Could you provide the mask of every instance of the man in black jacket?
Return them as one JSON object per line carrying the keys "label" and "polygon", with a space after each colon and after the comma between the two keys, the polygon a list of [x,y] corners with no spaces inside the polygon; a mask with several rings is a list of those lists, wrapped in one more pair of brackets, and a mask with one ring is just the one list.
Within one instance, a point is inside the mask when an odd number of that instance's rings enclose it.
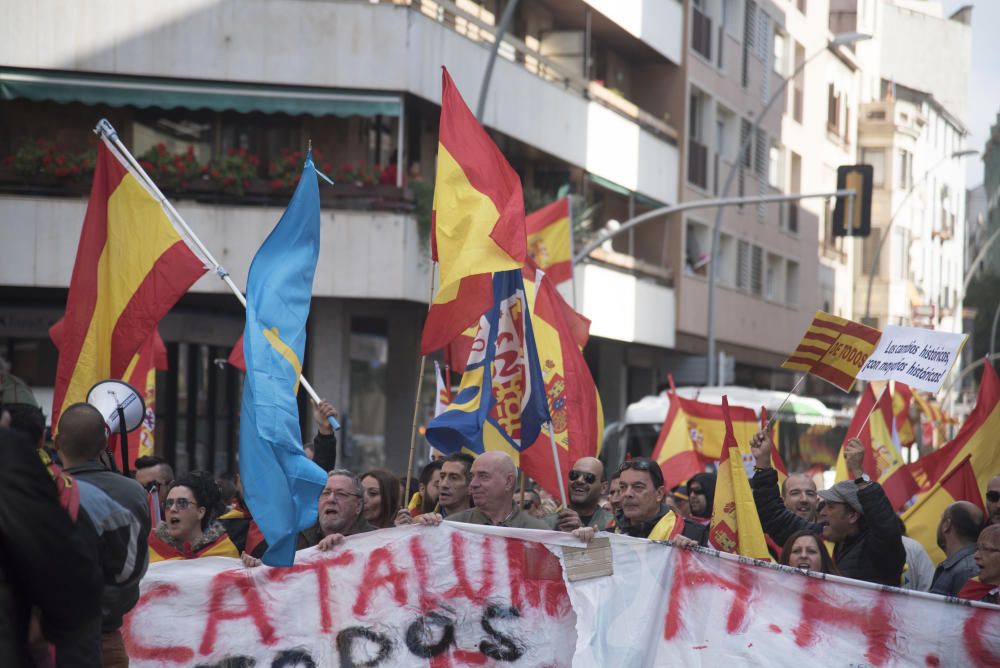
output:
{"label": "man in black jacket", "polygon": [[756,461],[755,474],[750,481],[763,530],[780,546],[795,532],[805,530],[814,533],[835,544],[833,558],[842,576],[892,586],[899,586],[906,558],[897,517],[881,486],[870,480],[863,470],[864,446],[858,439],[850,439],[844,447],[844,456],[850,478],[818,493],[821,500],[818,523],[811,523],[786,508],[779,493],[776,473],[771,466],[771,439],[763,432],[758,432],[750,445]]}

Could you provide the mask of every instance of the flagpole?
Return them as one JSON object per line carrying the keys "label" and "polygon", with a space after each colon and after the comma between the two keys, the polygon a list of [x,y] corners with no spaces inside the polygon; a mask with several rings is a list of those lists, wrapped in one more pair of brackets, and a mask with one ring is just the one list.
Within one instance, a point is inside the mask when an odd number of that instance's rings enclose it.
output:
{"label": "flagpole", "polygon": [[[107,139],[131,168],[141,176],[153,195],[185,233],[209,262],[219,278],[223,280],[243,307],[246,308],[247,304],[245,296],[232,279],[229,273],[216,259],[162,192],[140,164],[123,144],[116,130],[107,119],[100,119],[94,132]],[[316,405],[320,402],[320,397],[302,374],[299,378],[301,386]],[[327,419],[334,430],[340,429],[340,423],[332,416]]]}
{"label": "flagpole", "polygon": [[[406,485],[404,489],[408,492],[412,479],[412,471],[416,441],[419,407],[426,362],[426,355],[421,355],[418,375],[411,430],[411,435],[406,473]],[[432,261],[430,271],[428,307],[429,312],[434,300],[434,282],[436,263]],[[403,503],[405,507],[405,501]]]}
{"label": "flagpole", "polygon": [[859,428],[858,432],[852,438],[859,438],[864,428],[867,424],[871,416],[878,407],[881,399],[884,394],[888,389],[888,382],[875,401],[872,408],[869,412],[867,416],[862,424]]}
{"label": "flagpole", "polygon": [[807,376],[807,374],[802,374],[800,378],[788,393],[775,411],[773,411],[766,425],[762,430],[768,434],[773,422],[777,419],[777,415],[800,386]]}
{"label": "flagpole", "polygon": [[549,435],[553,458],[555,472],[557,478],[562,505],[563,509],[567,507],[567,499],[558,456],[558,448],[555,440],[553,427],[551,421],[546,423],[547,428]]}

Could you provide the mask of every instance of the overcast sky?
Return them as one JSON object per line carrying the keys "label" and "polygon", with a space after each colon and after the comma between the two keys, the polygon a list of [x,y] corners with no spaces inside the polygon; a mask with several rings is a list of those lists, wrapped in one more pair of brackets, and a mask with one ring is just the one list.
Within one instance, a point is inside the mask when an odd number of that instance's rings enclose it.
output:
{"label": "overcast sky", "polygon": [[[966,145],[970,148],[982,151],[989,134],[990,126],[995,123],[1000,106],[1000,40],[996,30],[1000,23],[1000,0],[943,0],[945,15],[949,16],[955,11],[965,5],[973,4],[972,23],[972,64],[969,82],[969,116],[966,120],[970,133]],[[980,157],[967,158],[967,187],[971,188],[983,183],[983,164]]]}

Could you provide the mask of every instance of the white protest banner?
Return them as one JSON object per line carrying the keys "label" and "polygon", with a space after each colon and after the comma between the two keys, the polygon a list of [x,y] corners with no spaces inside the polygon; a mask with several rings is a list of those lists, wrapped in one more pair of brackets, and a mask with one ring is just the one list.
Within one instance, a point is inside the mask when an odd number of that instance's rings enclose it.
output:
{"label": "white protest banner", "polygon": [[965,334],[890,325],[884,330],[877,346],[857,376],[859,380],[878,381],[895,380],[916,389],[933,393],[938,392],[948,372],[954,364],[967,338]]}
{"label": "white protest banner", "polygon": [[213,558],[152,564],[142,583],[141,600],[127,618],[122,630],[132,666],[249,666],[271,668],[330,666],[511,666],[538,667],[767,665],[799,668],[810,665],[931,666],[1000,665],[1000,609],[835,578],[810,577],[787,567],[761,565],[704,550],[693,551],[612,535],[613,575],[566,583],[557,545],[580,545],[565,534],[444,523],[441,527],[404,527],[354,536],[331,552],[302,551],[291,569],[245,568],[233,559]]}

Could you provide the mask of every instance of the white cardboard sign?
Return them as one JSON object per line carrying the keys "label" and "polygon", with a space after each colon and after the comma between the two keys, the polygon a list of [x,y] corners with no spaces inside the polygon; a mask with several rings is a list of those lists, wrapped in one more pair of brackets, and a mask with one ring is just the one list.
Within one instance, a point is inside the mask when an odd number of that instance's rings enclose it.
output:
{"label": "white cardboard sign", "polygon": [[897,381],[919,390],[935,393],[939,391],[949,371],[956,361],[967,338],[965,334],[890,325],[885,328],[876,348],[856,377],[861,380],[874,381]]}

